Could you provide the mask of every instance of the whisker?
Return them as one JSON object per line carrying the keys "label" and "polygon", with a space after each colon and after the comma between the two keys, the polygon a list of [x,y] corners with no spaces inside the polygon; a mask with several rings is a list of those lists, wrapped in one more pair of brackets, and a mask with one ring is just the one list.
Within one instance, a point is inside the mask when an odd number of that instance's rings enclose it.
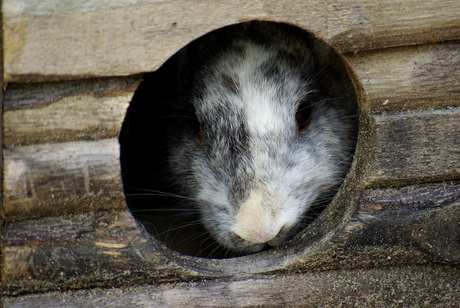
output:
{"label": "whisker", "polygon": [[139,194],[129,193],[125,194],[128,196],[144,195],[159,196],[165,196],[172,197],[189,200],[193,200],[191,198],[181,195],[167,192],[149,189],[136,188],[124,187],[132,190],[143,191],[149,194],[143,194],[137,193]]}
{"label": "whisker", "polygon": [[188,212],[191,210],[189,209],[183,208],[185,209],[175,208],[151,208],[147,209],[135,209],[131,210],[132,213],[147,212]]}

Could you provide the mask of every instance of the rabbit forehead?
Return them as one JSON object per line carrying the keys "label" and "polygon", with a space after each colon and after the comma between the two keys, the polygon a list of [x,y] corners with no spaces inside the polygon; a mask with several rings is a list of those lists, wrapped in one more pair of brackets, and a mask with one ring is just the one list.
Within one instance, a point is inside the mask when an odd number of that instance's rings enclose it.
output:
{"label": "rabbit forehead", "polygon": [[240,48],[236,51],[222,54],[219,61],[208,67],[206,71],[205,86],[199,90],[201,94],[199,99],[194,102],[198,118],[202,122],[232,126],[237,126],[244,122],[250,134],[270,134],[284,130],[292,130],[295,123],[295,113],[300,102],[309,92],[309,85],[299,67],[295,67],[289,62],[280,60],[276,49],[267,49],[247,41],[242,47],[244,51],[242,56]]}

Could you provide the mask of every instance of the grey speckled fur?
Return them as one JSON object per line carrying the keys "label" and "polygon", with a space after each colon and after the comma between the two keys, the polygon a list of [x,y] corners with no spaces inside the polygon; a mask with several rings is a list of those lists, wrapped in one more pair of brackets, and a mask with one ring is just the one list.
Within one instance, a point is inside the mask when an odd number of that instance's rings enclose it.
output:
{"label": "grey speckled fur", "polygon": [[[340,61],[331,48],[307,33],[291,26],[261,22],[250,22],[217,31],[195,42],[183,51],[185,64],[181,80],[182,92],[178,95],[175,121],[171,129],[169,164],[174,179],[181,188],[181,194],[192,199],[193,206],[199,210],[203,224],[214,239],[223,246],[235,251],[252,252],[261,250],[267,244],[277,246],[296,232],[307,209],[327,192],[335,191],[349,168],[356,140],[356,103],[353,89]],[[299,130],[296,118],[299,106],[310,105],[311,114],[310,123],[305,130]]]}

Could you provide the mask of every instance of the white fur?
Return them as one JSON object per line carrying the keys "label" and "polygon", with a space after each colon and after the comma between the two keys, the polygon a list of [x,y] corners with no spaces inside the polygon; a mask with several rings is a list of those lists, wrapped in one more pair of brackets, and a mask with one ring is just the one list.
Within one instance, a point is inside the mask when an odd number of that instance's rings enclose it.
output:
{"label": "white fur", "polygon": [[[239,39],[234,42],[243,52],[224,52],[207,67],[209,74],[204,74],[204,88],[201,96],[193,100],[198,120],[202,123],[207,123],[205,134],[216,134],[213,140],[205,140],[204,145],[190,139],[190,134],[177,141],[179,148],[172,150],[170,163],[178,178],[183,178],[183,187],[192,182],[197,184],[188,189],[202,215],[203,223],[214,238],[225,247],[240,251],[256,251],[262,249],[264,243],[276,246],[292,235],[292,230],[301,222],[303,214],[320,195],[337,186],[342,179],[350,161],[349,157],[355,141],[349,137],[355,126],[348,116],[347,108],[353,103],[353,94],[343,95],[343,103],[336,101],[328,108],[328,100],[338,100],[332,97],[313,103],[310,125],[300,137],[297,133],[296,114],[301,100],[318,90],[314,88],[314,79],[320,77],[318,72],[308,72],[309,59],[306,55],[303,63],[299,63],[300,69],[281,62],[273,65],[280,71],[280,78],[271,80],[260,71],[264,64],[275,59],[279,50],[295,53],[302,47],[285,45],[282,35],[278,38],[275,31],[271,48],[267,48],[249,40]],[[218,73],[225,74],[238,81],[238,93],[230,93],[221,85]],[[227,131],[236,134],[244,127],[245,136],[240,140],[237,135],[228,136],[220,135],[218,131]],[[237,151],[237,161],[230,161],[232,151]],[[350,91],[349,81],[342,89]],[[305,47],[304,55],[313,53]],[[245,185],[234,191],[238,183]],[[341,85],[332,85],[340,91]],[[281,43],[277,45],[277,38]]]}

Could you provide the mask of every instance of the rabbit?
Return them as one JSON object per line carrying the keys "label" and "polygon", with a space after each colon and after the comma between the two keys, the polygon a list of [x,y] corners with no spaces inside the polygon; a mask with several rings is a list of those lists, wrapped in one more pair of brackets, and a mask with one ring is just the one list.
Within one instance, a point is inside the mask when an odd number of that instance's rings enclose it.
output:
{"label": "rabbit", "polygon": [[305,214],[314,206],[330,199],[343,181],[352,161],[357,133],[357,107],[354,89],[341,60],[330,46],[302,29],[282,23],[252,21],[219,29],[193,42],[178,53],[177,86],[173,100],[172,114],[166,129],[166,167],[168,178],[177,188],[176,194],[181,196],[181,200],[197,211],[201,222],[209,234],[216,242],[230,251],[247,254],[282,245],[305,227]]}

